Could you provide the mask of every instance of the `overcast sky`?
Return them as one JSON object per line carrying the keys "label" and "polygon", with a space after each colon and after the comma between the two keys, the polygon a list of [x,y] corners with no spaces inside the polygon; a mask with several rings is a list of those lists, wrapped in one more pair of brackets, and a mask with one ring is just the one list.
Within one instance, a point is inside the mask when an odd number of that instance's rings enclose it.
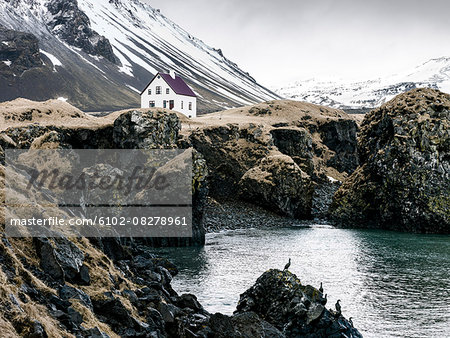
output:
{"label": "overcast sky", "polygon": [[159,8],[163,14],[197,37],[213,47],[221,48],[226,56],[252,75],[263,85],[274,86],[298,79],[317,78],[341,78],[345,80],[362,80],[400,72],[414,67],[431,58],[450,55],[450,1],[446,0],[349,0],[271,0],[146,0],[155,8]]}

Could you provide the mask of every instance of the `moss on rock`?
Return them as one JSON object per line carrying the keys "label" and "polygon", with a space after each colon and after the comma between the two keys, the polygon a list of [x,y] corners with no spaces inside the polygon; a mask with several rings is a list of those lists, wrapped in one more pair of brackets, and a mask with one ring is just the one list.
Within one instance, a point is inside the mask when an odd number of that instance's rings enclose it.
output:
{"label": "moss on rock", "polygon": [[372,111],[367,115],[362,123],[358,143],[358,148],[361,165],[344,183],[336,193],[330,210],[331,216],[343,226],[356,227],[378,227],[404,231],[438,233],[450,233],[450,209],[449,205],[450,195],[450,132],[449,128],[450,114],[450,95],[431,89],[416,89],[396,97],[379,108]]}

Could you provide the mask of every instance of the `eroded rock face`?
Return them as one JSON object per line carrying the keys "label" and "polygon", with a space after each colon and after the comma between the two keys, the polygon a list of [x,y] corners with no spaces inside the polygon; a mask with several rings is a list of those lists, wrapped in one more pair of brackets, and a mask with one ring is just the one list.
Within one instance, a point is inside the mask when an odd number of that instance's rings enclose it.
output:
{"label": "eroded rock face", "polygon": [[[180,176],[180,171],[186,173],[189,167],[192,171],[192,237],[172,237],[167,238],[163,237],[147,238],[134,239],[137,241],[159,247],[164,246],[201,246],[205,244],[205,231],[203,223],[204,209],[205,209],[209,190],[208,185],[208,168],[205,160],[201,154],[193,148],[189,148],[175,158],[169,163],[168,168],[172,168],[170,171],[175,172],[173,166],[177,166],[178,174]],[[178,185],[171,194],[176,195],[180,188]],[[137,196],[137,201],[145,197],[145,193]],[[164,167],[160,168],[163,173]],[[158,170],[155,175],[160,171]]]}
{"label": "eroded rock face", "polygon": [[213,194],[219,196],[228,196],[237,194],[238,183],[243,175],[263,158],[270,154],[271,138],[262,133],[262,126],[251,125],[246,128],[242,128],[238,125],[234,124],[227,124],[228,125],[206,127],[200,130],[196,130],[189,136],[191,145],[205,157],[210,173],[210,186]]}
{"label": "eroded rock face", "polygon": [[280,152],[291,157],[300,167],[304,171],[309,175],[313,175],[314,171],[312,138],[309,132],[305,128],[288,127],[272,129],[271,134],[273,138],[274,145],[278,148]]}
{"label": "eroded rock face", "polygon": [[381,107],[369,113],[363,121],[358,142],[361,166],[345,182],[335,195],[331,210],[331,216],[344,226],[355,226],[359,227],[372,226],[405,231],[445,233],[450,233],[450,131],[449,127],[450,115],[450,95],[431,89],[417,89],[398,96]]}
{"label": "eroded rock face", "polygon": [[351,173],[355,170],[359,163],[358,157],[356,136],[358,129],[356,122],[352,120],[347,120],[341,119],[337,121],[327,121],[319,126],[319,132],[324,144],[335,153],[327,162],[328,165],[335,168],[340,171]]}
{"label": "eroded rock face", "polygon": [[113,138],[116,146],[120,149],[150,149],[175,148],[178,137],[178,133],[181,127],[180,121],[175,113],[162,112],[149,110],[144,112],[136,110],[132,110],[119,116],[114,122]]}
{"label": "eroded rock face", "polygon": [[[356,169],[358,162],[356,143],[357,123],[345,112],[305,103],[290,101],[270,101],[250,107],[245,107],[212,114],[202,122],[199,118],[199,128],[192,130],[183,127],[184,142],[198,150],[206,159],[209,169],[210,195],[219,201],[228,200],[246,200],[282,215],[302,219],[308,219],[312,217],[325,218],[332,196],[338,187],[340,181]],[[291,169],[288,163],[295,164]]]}
{"label": "eroded rock face", "polygon": [[43,64],[40,56],[38,39],[33,34],[20,32],[4,28],[3,26],[0,26],[0,74],[6,77],[16,76],[20,75],[27,70],[36,67],[41,67]]}
{"label": "eroded rock face", "polygon": [[[180,120],[176,114],[165,111],[149,110],[145,111],[131,110],[118,115],[115,120],[111,119],[104,122],[88,116],[77,109],[65,111],[60,107],[52,108],[50,103],[48,109],[26,107],[17,111],[12,110],[3,114],[5,124],[10,123],[12,126],[0,132],[0,162],[4,163],[4,150],[9,148],[28,149],[119,149],[154,149],[177,148],[178,134],[180,127]],[[155,246],[180,246],[203,245],[205,241],[205,231],[203,225],[203,215],[208,193],[208,165],[200,152],[187,148],[184,160],[179,162],[180,166],[177,170],[181,170],[188,165],[192,164],[192,172],[193,234],[192,238],[183,237],[163,238],[146,238],[141,241],[145,244]],[[105,248],[105,252],[114,256],[113,250],[119,252],[116,243],[106,239],[98,239],[98,247]],[[115,169],[98,162],[98,170],[105,174],[112,173]],[[57,119],[65,119],[67,126]],[[52,115],[58,122],[51,123]],[[58,274],[56,263],[54,275]],[[96,201],[103,201],[98,195]],[[42,123],[33,123],[42,119]]]}
{"label": "eroded rock face", "polygon": [[326,300],[320,291],[310,286],[303,286],[297,276],[287,271],[271,269],[258,278],[254,286],[241,295],[235,315],[253,312],[271,324],[287,337],[363,337],[342,314],[325,308]]}
{"label": "eroded rock face", "polygon": [[47,5],[48,10],[53,16],[47,24],[51,30],[69,44],[80,48],[85,52],[89,54],[102,56],[113,63],[117,63],[117,59],[114,53],[111,45],[108,39],[91,29],[90,25],[90,21],[87,15],[78,8],[77,0],[51,0]]}
{"label": "eroded rock face", "polygon": [[240,196],[244,199],[276,211],[281,214],[296,218],[309,218],[311,215],[311,209],[313,189],[312,182],[309,176],[301,170],[299,166],[289,156],[283,155],[273,155],[261,160],[260,164],[247,171],[243,176],[239,182],[240,192]]}
{"label": "eroded rock face", "polygon": [[[195,131],[190,136],[190,142],[206,159],[209,170],[210,183],[212,194],[221,198],[240,198],[251,202],[283,215],[300,218],[309,218],[311,213],[311,179],[303,170],[313,171],[311,148],[311,138],[306,130],[297,128],[278,130],[271,130],[278,135],[277,142],[287,153],[292,153],[292,157],[284,155],[275,148],[271,132],[267,126],[252,124],[241,126],[233,124],[210,127]],[[304,145],[305,150],[297,148],[300,144]]]}

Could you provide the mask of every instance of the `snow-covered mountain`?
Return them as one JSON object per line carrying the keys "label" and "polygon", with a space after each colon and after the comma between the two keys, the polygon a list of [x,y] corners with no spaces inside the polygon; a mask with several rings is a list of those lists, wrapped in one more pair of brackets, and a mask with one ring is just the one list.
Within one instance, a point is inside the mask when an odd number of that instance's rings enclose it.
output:
{"label": "snow-covered mountain", "polygon": [[282,97],[303,101],[344,109],[369,109],[377,107],[399,94],[412,89],[420,87],[426,87],[438,89],[445,92],[450,93],[450,57],[443,57],[432,59],[428,61],[408,72],[387,77],[363,82],[345,83],[319,81],[312,79],[304,81],[299,81],[279,89],[275,90]]}
{"label": "snow-covered mountain", "polygon": [[[139,93],[156,72],[173,69],[190,83],[199,97],[199,109],[206,111],[254,103],[277,98],[276,94],[258,84],[251,76],[225,57],[219,49],[212,48],[191,35],[151,6],[138,0],[1,0],[0,5],[0,23],[4,31],[0,45],[0,100],[8,100],[19,96],[35,99],[63,97],[83,109],[116,109],[139,105]],[[26,41],[34,40],[29,36],[13,37],[14,33],[4,29],[30,33],[36,37],[42,62],[34,62],[31,67],[26,61],[31,56],[36,57],[35,42],[29,46]]]}

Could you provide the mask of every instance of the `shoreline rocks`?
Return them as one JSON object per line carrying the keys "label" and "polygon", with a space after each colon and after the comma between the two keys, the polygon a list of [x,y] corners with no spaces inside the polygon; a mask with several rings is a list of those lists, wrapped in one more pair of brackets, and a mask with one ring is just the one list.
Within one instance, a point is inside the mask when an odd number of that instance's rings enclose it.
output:
{"label": "shoreline rocks", "polygon": [[360,165],[356,171],[347,179],[336,193],[330,209],[330,216],[342,227],[370,227],[412,232],[435,233],[450,233],[450,95],[431,89],[415,89],[399,96],[367,114],[361,126],[358,142]]}
{"label": "shoreline rocks", "polygon": [[272,268],[259,277],[254,285],[242,294],[234,314],[254,313],[259,316],[279,330],[286,337],[307,337],[311,336],[322,337],[353,337],[358,338],[362,336],[342,314],[339,310],[326,309],[327,300],[319,290],[309,285],[303,286],[297,276],[286,270],[282,271]]}
{"label": "shoreline rocks", "polygon": [[[2,316],[2,327],[8,327],[9,332],[24,336],[28,334],[38,337],[56,336],[103,337],[203,337],[252,337],[256,334],[273,337],[293,337],[325,334],[331,337],[360,337],[358,331],[340,314],[324,308],[326,300],[319,291],[311,286],[303,286],[296,276],[287,271],[269,270],[260,277],[253,286],[242,295],[236,311],[232,316],[207,312],[193,294],[178,294],[171,286],[171,281],[178,272],[177,268],[167,259],[154,255],[148,247],[137,245],[123,246],[115,238],[115,259],[108,259],[102,251],[96,248],[91,241],[84,238],[76,239],[60,239],[42,238],[35,241],[24,238],[7,238],[3,236],[0,242],[0,276],[4,281],[0,286],[2,294],[8,295],[0,305]],[[78,271],[79,265],[86,266],[90,282],[86,284],[79,278],[69,279],[64,278]],[[59,268],[60,274],[50,273]],[[128,254],[118,254],[122,250]]]}

